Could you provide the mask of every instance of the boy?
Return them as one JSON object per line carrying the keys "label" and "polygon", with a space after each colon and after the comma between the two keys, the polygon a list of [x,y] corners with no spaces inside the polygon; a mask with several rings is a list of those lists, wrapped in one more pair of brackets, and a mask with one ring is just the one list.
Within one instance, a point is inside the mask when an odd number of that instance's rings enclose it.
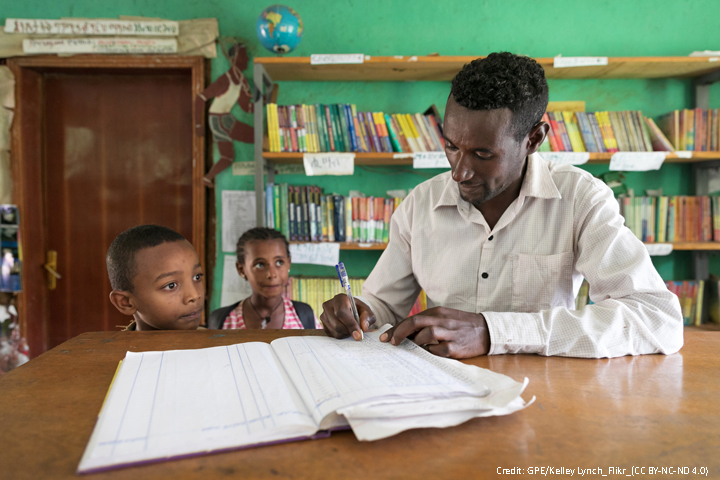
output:
{"label": "boy", "polygon": [[124,330],[154,330],[197,329],[200,323],[204,304],[205,290],[201,266],[194,248],[183,236],[172,230],[158,225],[141,225],[125,231],[114,240],[108,250],[106,262],[111,285],[110,302],[123,314],[133,316],[133,322]]}

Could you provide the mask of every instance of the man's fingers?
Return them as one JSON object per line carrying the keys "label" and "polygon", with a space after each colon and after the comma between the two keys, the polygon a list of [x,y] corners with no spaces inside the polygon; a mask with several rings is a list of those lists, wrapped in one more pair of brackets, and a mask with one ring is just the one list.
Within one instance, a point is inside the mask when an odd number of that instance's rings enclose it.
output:
{"label": "man's fingers", "polygon": [[343,333],[343,337],[351,334],[355,340],[359,340],[363,337],[361,328],[355,319],[351,308],[349,298],[344,294],[339,294],[331,300],[331,313],[330,317],[334,317],[333,328],[337,331]]}
{"label": "man's fingers", "polygon": [[408,318],[407,318],[397,325],[379,337],[381,341],[389,341],[394,345],[399,345],[403,340],[426,327],[435,326],[449,322],[451,320],[419,314]]}
{"label": "man's fingers", "polygon": [[453,341],[455,332],[439,325],[431,325],[420,330],[415,336],[413,340],[415,343],[422,346],[428,344],[437,344],[444,341]]}
{"label": "man's fingers", "polygon": [[448,342],[444,341],[437,344],[426,345],[425,349],[431,353],[437,356],[444,357],[452,357],[452,349],[453,342]]}

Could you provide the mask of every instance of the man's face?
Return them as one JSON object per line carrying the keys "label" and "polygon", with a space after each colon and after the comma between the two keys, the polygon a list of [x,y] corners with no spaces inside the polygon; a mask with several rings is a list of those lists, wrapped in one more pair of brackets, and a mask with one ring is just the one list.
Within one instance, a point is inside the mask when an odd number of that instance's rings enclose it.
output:
{"label": "man's face", "polygon": [[136,253],[135,258],[137,273],[133,280],[132,303],[136,310],[134,314],[136,321],[143,324],[144,329],[196,329],[200,323],[204,304],[205,288],[201,266],[194,248],[187,241],[165,242],[157,246],[143,249]]}
{"label": "man's face", "polygon": [[514,137],[512,126],[512,112],[508,109],[482,110],[469,110],[456,103],[451,94],[447,102],[443,132],[445,139],[445,151],[451,166],[453,180],[457,182],[461,198],[477,207],[481,204],[495,197],[507,189],[512,183],[520,178],[528,151],[523,142],[518,142]]}

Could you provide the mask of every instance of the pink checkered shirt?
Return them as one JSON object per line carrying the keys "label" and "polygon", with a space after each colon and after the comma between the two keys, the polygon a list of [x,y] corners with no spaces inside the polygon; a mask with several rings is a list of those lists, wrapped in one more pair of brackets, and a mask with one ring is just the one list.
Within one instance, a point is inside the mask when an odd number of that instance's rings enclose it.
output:
{"label": "pink checkered shirt", "polygon": [[[304,328],[290,299],[283,297],[283,305],[285,313],[285,320],[282,329],[302,329]],[[223,325],[223,329],[244,329],[246,328],[242,312],[243,300],[234,310],[230,312]],[[315,326],[318,329],[323,328],[314,314]]]}

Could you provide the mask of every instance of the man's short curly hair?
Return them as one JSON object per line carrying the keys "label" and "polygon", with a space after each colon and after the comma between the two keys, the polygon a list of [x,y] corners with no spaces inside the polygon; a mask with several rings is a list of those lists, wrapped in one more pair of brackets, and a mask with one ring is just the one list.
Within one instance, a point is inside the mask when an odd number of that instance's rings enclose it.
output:
{"label": "man's short curly hair", "polygon": [[109,248],[106,257],[106,263],[112,290],[133,292],[133,280],[138,271],[134,256],[142,249],[154,247],[167,242],[186,241],[184,236],[166,227],[151,224],[133,227],[123,232],[114,239]]}
{"label": "man's short curly hair", "polygon": [[541,119],[546,110],[548,102],[548,88],[543,68],[532,58],[504,52],[490,54],[484,59],[477,59],[466,65],[452,80],[451,95],[458,104],[470,110],[487,110],[507,108],[513,113],[513,132],[516,140],[520,142]]}

